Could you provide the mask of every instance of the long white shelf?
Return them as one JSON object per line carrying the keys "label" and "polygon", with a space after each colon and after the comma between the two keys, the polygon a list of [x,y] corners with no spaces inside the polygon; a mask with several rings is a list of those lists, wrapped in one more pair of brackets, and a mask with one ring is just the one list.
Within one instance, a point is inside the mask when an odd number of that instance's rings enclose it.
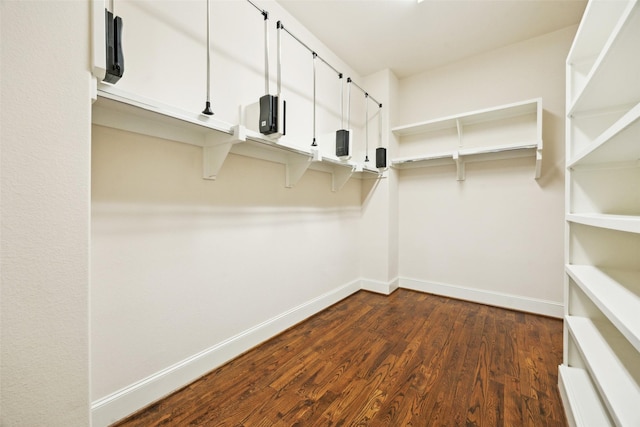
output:
{"label": "long white shelf", "polygon": [[437,153],[429,155],[412,157],[398,158],[391,160],[391,166],[400,169],[405,169],[421,167],[431,167],[445,165],[451,165],[455,164],[456,151],[450,151],[449,152]]}
{"label": "long white shelf", "polygon": [[285,187],[293,187],[308,169],[323,171],[332,174],[332,191],[339,191],[350,178],[365,178],[378,179],[383,173],[372,164],[364,162],[358,163],[351,160],[342,160],[334,156],[324,155],[311,147],[298,147],[270,138],[239,125],[232,125],[223,121],[197,113],[181,110],[171,106],[123,92],[112,86],[100,85],[92,112],[92,123],[99,125],[203,147],[203,179],[215,179],[227,156],[230,152],[235,154],[284,164],[286,172]]}
{"label": "long white shelf", "polygon": [[401,147],[405,142],[414,147],[418,145],[420,153],[416,155],[394,158],[391,162],[392,167],[402,169],[448,165],[455,165],[457,170],[457,180],[465,180],[465,163],[471,162],[497,160],[532,156],[536,158],[535,176],[537,180],[541,175],[542,149],[542,98],[528,100],[499,106],[396,127],[391,131],[399,137]]}
{"label": "long white shelf", "polygon": [[442,153],[436,153],[428,155],[392,159],[391,166],[398,169],[406,169],[422,167],[431,167],[447,165],[456,165],[458,180],[465,180],[464,163],[483,161],[508,159],[535,156],[536,158],[535,178],[538,179],[541,175],[541,163],[542,159],[541,154],[536,143],[525,142],[518,144],[509,144],[477,148],[464,148]]}
{"label": "long white shelf", "polygon": [[535,175],[535,179],[539,179],[541,175],[541,169],[542,155],[539,148],[543,142],[539,142],[526,142],[514,144],[508,144],[478,148],[461,148],[458,152],[458,157],[465,162],[473,162],[499,160],[527,157],[536,157]]}
{"label": "long white shelf", "polygon": [[573,213],[566,216],[567,221],[575,223],[614,230],[635,233],[640,233],[640,216],[630,215],[617,215],[590,213]]}
{"label": "long white shelf", "polygon": [[640,386],[634,379],[638,373],[638,368],[631,359],[627,359],[625,351],[619,348],[629,344],[622,338],[618,339],[615,335],[615,329],[603,323],[596,324],[586,317],[566,316],[565,321],[592,379],[599,391],[611,416],[618,426],[640,426],[640,412],[638,408],[640,401]]}
{"label": "long white shelf", "polygon": [[559,389],[564,402],[570,407],[571,411],[565,411],[568,417],[571,417],[569,425],[579,427],[591,427],[595,426],[602,427],[614,426],[607,414],[606,410],[601,402],[588,374],[584,369],[560,365],[558,374],[559,384]]}
{"label": "long white shelf", "polygon": [[541,101],[538,97],[538,99],[528,100],[470,112],[448,116],[441,118],[395,127],[391,129],[394,134],[398,136],[403,136],[423,133],[447,129],[458,129],[460,125],[469,125],[499,120],[538,112],[538,106]]}
{"label": "long white shelf", "polygon": [[567,265],[566,270],[569,275],[600,310],[608,318],[636,349],[640,352],[640,322],[638,316],[640,312],[640,271],[609,270],[587,265]]}
{"label": "long white shelf", "polygon": [[182,110],[150,100],[132,96],[112,87],[101,86],[97,93],[97,98],[93,105],[92,112],[92,123],[100,125],[157,137],[199,146],[205,146],[215,144],[210,138],[217,138],[223,141],[233,134],[233,126],[216,118]]}
{"label": "long white shelf", "polygon": [[579,111],[588,111],[636,102],[640,95],[640,87],[637,83],[640,72],[640,59],[637,54],[637,50],[640,43],[640,7],[635,0],[626,2],[625,7],[611,34],[584,80],[577,89],[573,100],[568,109],[568,114],[571,115]]}

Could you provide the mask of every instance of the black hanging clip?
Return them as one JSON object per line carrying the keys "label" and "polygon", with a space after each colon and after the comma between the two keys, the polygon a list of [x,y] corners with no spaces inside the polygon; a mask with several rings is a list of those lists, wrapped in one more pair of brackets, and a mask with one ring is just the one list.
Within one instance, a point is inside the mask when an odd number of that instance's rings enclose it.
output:
{"label": "black hanging clip", "polygon": [[109,10],[105,9],[105,28],[106,50],[106,72],[103,81],[114,84],[117,83],[124,73],[124,60],[122,46],[122,34],[123,22],[121,17],[115,16]]}

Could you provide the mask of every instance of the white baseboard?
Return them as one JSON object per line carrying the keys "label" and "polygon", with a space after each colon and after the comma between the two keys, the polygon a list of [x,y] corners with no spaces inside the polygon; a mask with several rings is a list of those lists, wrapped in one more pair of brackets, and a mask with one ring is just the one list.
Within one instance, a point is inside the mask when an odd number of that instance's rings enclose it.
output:
{"label": "white baseboard", "polygon": [[379,293],[385,295],[389,295],[393,292],[399,288],[399,279],[397,278],[389,282],[385,282],[367,279],[361,279],[360,284],[361,282],[360,288],[363,290]]}
{"label": "white baseboard", "polygon": [[564,314],[564,307],[562,303],[531,298],[492,291],[471,288],[441,283],[399,277],[399,284],[400,288],[408,289],[484,304],[543,315],[558,318],[562,318]]}
{"label": "white baseboard", "polygon": [[91,403],[92,427],[105,427],[125,417],[184,386],[250,349],[345,298],[361,289],[387,295],[399,288],[403,288],[523,311],[561,318],[563,317],[563,305],[559,303],[482,290],[405,278],[397,278],[389,282],[385,282],[367,279],[359,279],[335,289],[287,311],[167,368],[107,396]]}
{"label": "white baseboard", "polygon": [[356,292],[361,289],[361,280],[355,280],[298,306],[224,341],[129,386],[93,402],[91,406],[92,427],[106,427],[180,388],[261,343]]}

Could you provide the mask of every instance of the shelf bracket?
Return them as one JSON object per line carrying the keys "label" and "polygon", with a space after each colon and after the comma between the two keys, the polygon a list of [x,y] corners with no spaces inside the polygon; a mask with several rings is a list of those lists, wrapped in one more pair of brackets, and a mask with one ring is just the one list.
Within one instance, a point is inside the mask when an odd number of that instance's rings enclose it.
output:
{"label": "shelf bracket", "polygon": [[463,127],[461,121],[458,119],[456,119],[456,125],[458,137],[458,146],[461,147],[463,146]]}
{"label": "shelf bracket", "polygon": [[351,168],[343,167],[334,167],[332,174],[332,191],[335,192],[339,191],[346,183],[350,179],[354,172],[355,167],[349,167]]}
{"label": "shelf bracket", "polygon": [[219,172],[231,149],[232,145],[246,141],[246,127],[239,125],[232,127],[233,132],[232,136],[220,142],[219,134],[212,133],[206,136],[206,145],[202,147],[203,153],[203,179],[211,180],[215,180]]}
{"label": "shelf bracket", "polygon": [[535,174],[535,178],[536,180],[540,178],[541,177],[542,167],[542,154],[541,150],[538,149],[536,152],[536,157]]}
{"label": "shelf bracket", "polygon": [[304,157],[295,155],[291,155],[287,157],[285,168],[286,177],[285,186],[287,188],[292,188],[300,179],[304,174],[311,164],[312,160],[312,157]]}
{"label": "shelf bracket", "polygon": [[460,157],[458,152],[454,152],[453,155],[453,160],[455,161],[457,170],[457,180],[460,181],[464,181],[465,179],[465,164],[463,160]]}

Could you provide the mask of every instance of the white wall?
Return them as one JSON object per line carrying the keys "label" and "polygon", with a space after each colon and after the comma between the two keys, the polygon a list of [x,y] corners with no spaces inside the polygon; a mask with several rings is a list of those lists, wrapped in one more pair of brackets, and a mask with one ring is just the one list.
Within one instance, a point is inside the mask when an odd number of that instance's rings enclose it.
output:
{"label": "white wall", "polygon": [[[227,158],[215,181],[202,180],[202,148],[94,125],[92,129],[92,230],[91,341],[93,425],[106,425],[176,389],[244,351],[360,288],[359,222],[361,215],[361,180],[351,179],[339,192],[331,192],[331,174],[309,170],[293,188],[285,188],[285,165],[234,155]],[[116,12],[124,18],[126,71],[116,88],[190,111],[201,111],[204,105],[205,60],[204,2],[118,2]],[[241,105],[255,103],[263,93],[263,17],[246,2],[212,2],[213,25],[213,108],[216,119],[237,124]],[[312,140],[312,54],[283,33],[284,91],[287,102],[287,143],[308,147]],[[338,76],[318,61],[318,134],[336,131],[340,125],[340,89]],[[358,77],[273,2],[262,3],[270,12],[272,75],[275,79],[275,25],[277,20],[347,76]],[[364,124],[363,106],[354,102],[352,116],[355,126]],[[164,69],[169,51],[175,54],[169,69]],[[322,151],[334,153],[333,144],[321,144]]]}
{"label": "white wall", "polygon": [[[398,182],[397,171],[390,169],[385,173],[385,178],[378,181],[363,181],[363,207],[360,236],[361,272],[363,279],[363,285],[369,290],[387,294],[398,288],[399,261],[398,256]],[[387,155],[388,164],[390,164],[391,153],[395,150],[395,137],[390,132],[389,124],[398,108],[398,80],[391,70],[383,70],[366,77],[365,82],[369,90],[376,95],[375,99],[383,105],[381,112],[382,120],[381,145],[388,148]],[[379,145],[378,129],[379,125],[378,119],[374,118],[370,123],[370,140],[375,146]],[[369,160],[376,162],[375,156]]]}
{"label": "white wall", "polygon": [[88,2],[50,1],[1,1],[0,5],[2,50],[1,55],[1,183],[2,203],[0,213],[2,222],[1,259],[1,369],[0,424],[4,426],[89,426],[89,342],[88,302],[90,117],[88,26]]}
{"label": "white wall", "polygon": [[340,192],[331,192],[331,175],[310,170],[293,189],[284,188],[284,165],[229,155],[216,181],[203,180],[200,175],[201,148],[100,127],[93,127],[92,199],[92,395],[94,399],[103,397],[236,336],[322,295],[349,284],[358,278],[357,226],[360,213],[360,181],[350,180]]}
{"label": "white wall", "polygon": [[543,99],[543,137],[544,143],[542,178],[534,181],[534,158],[467,164],[465,181],[457,182],[453,167],[443,167],[406,170],[400,174],[400,274],[415,286],[426,289],[432,284],[453,286],[436,287],[443,291],[524,309],[549,310],[548,314],[561,316],[563,264],[564,142],[564,64],[576,27],[571,27],[556,32],[480,55],[400,81],[400,100],[397,126],[539,97]]}

